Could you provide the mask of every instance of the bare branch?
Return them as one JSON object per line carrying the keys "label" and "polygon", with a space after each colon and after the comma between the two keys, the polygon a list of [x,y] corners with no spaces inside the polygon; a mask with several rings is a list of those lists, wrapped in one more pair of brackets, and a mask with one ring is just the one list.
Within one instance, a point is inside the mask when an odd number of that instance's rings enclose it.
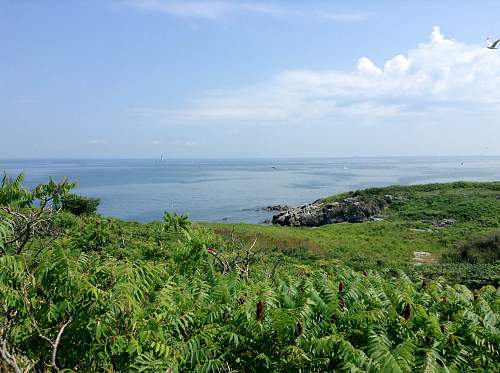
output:
{"label": "bare branch", "polygon": [[247,281],[249,277],[250,264],[251,260],[252,250],[254,247],[257,241],[257,237],[256,236],[251,246],[247,249],[246,253],[246,257],[244,261],[240,262],[244,265],[240,266],[239,264],[241,263],[237,263],[237,266],[243,276]]}
{"label": "bare branch", "polygon": [[51,362],[51,367],[59,373],[60,369],[57,365],[56,361],[57,355],[57,350],[63,333],[66,327],[72,322],[73,318],[72,316],[64,323],[60,327],[56,337],[55,341],[53,341],[42,333],[39,327],[30,310],[30,303],[28,299],[24,288],[23,291],[23,302],[25,306],[28,316],[33,326],[38,333],[39,337],[47,341],[52,347]]}
{"label": "bare branch", "polygon": [[278,261],[277,260],[274,264],[273,268],[269,271],[266,271],[267,278],[273,278],[276,270],[281,263]]}
{"label": "bare branch", "polygon": [[8,206],[4,206],[6,207],[2,207],[2,210],[13,216],[24,220],[27,222],[29,222],[29,218],[23,214],[18,212],[18,211],[13,210]]}
{"label": "bare branch", "polygon": [[20,368],[14,355],[8,351],[7,341],[8,339],[8,335],[11,329],[15,322],[15,317],[18,311],[8,310],[6,313],[6,318],[7,320],[0,330],[0,354],[3,360],[13,369],[15,373],[23,373],[23,370]]}
{"label": "bare branch", "polygon": [[248,250],[247,253],[250,253],[251,251],[254,247],[257,241],[257,237],[256,236],[252,244]]}
{"label": "bare branch", "polygon": [[68,321],[63,324],[60,328],[55,341],[53,344],[51,363],[54,369],[58,372],[60,371],[60,370],[56,363],[57,351],[63,333],[65,328],[71,323],[73,319],[71,315]]}
{"label": "bare branch", "polygon": [[243,277],[248,280],[249,276],[249,271],[250,263],[253,257],[252,251],[257,241],[257,236],[253,242],[251,246],[246,251],[244,259],[240,258],[240,255],[239,251],[236,255],[236,257],[229,261],[223,256],[221,252],[217,252],[211,248],[208,248],[207,251],[215,258],[216,258],[220,265],[223,273],[226,273],[234,269],[238,269]]}
{"label": "bare branch", "polygon": [[28,228],[28,226],[26,226],[19,234],[12,239],[5,242],[5,245],[9,245],[17,241],[23,237],[25,235]]}
{"label": "bare branch", "polygon": [[[5,243],[5,246],[15,244],[16,246],[15,254],[20,254],[31,237],[37,232],[43,232],[45,228],[44,224],[51,221],[53,210],[48,211],[46,208],[47,203],[55,197],[51,196],[47,198],[44,198],[37,212],[28,214],[25,214],[15,210],[8,206],[2,208],[2,210],[14,217],[25,222],[25,224],[16,235]],[[6,250],[2,250],[1,254],[5,256]],[[48,217],[44,217],[44,213],[49,215]]]}
{"label": "bare branch", "polygon": [[221,253],[217,252],[211,248],[208,248],[207,251],[214,257],[218,260],[221,266],[223,273],[227,273],[230,270],[230,266],[228,262],[225,258]]}

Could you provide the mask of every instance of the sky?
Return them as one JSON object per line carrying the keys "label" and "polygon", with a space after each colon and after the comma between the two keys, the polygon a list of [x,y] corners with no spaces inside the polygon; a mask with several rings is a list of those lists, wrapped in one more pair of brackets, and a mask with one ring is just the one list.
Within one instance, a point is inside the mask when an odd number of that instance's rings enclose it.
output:
{"label": "sky", "polygon": [[477,155],[500,155],[500,50],[486,49],[485,38],[500,39],[500,2],[496,0],[412,1],[352,0],[348,1],[158,0],[43,0],[0,0],[0,158],[160,158],[221,158]]}

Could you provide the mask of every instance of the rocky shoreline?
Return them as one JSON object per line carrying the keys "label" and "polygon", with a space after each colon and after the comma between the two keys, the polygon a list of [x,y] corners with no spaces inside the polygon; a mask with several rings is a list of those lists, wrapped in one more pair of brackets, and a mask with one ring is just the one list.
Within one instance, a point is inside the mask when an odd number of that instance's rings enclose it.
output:
{"label": "rocky shoreline", "polygon": [[272,217],[272,224],[286,226],[303,227],[315,227],[330,224],[347,222],[354,223],[381,219],[381,214],[385,208],[389,206],[394,201],[394,197],[390,195],[384,195],[370,198],[350,197],[339,201],[326,203],[320,200],[297,207],[291,208],[287,206],[269,206],[266,211],[279,211]]}
{"label": "rocky shoreline", "polygon": [[257,209],[259,210],[257,211],[276,212],[282,212],[290,209],[292,208],[286,205],[282,205],[278,204],[279,205],[272,205]]}

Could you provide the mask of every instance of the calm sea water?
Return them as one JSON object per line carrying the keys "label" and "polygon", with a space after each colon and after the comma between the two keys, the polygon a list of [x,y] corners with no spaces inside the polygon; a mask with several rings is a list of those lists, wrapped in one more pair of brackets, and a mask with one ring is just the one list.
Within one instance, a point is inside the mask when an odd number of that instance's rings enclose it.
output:
{"label": "calm sea water", "polygon": [[491,181],[500,179],[500,157],[405,157],[401,158],[358,158],[290,159],[220,160],[169,160],[165,162],[144,159],[98,160],[0,160],[0,169],[14,175],[24,171],[26,184],[30,186],[46,181],[49,176],[59,180],[66,176],[79,182],[76,192],[101,199],[100,212],[105,215],[146,222],[161,218],[164,211],[171,211],[188,214],[193,221],[220,221],[257,223],[269,218],[271,214],[257,209],[269,205],[280,204],[297,205],[340,192],[361,188],[397,184],[409,184],[463,180]]}

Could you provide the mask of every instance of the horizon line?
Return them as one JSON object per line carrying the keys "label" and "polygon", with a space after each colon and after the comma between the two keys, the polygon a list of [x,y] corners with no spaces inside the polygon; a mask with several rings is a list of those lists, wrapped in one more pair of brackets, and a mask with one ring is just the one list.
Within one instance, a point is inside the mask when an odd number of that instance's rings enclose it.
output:
{"label": "horizon line", "polygon": [[[267,156],[245,157],[171,157],[163,158],[167,161],[172,160],[248,160],[281,159],[342,159],[365,158],[458,158],[462,157],[477,158],[481,157],[486,158],[500,158],[500,154],[484,155],[479,154],[469,155],[456,155],[382,155],[378,156],[374,155],[344,156]],[[160,158],[154,157],[26,157],[4,158],[0,157],[0,161],[39,161],[48,160],[157,160]]]}

